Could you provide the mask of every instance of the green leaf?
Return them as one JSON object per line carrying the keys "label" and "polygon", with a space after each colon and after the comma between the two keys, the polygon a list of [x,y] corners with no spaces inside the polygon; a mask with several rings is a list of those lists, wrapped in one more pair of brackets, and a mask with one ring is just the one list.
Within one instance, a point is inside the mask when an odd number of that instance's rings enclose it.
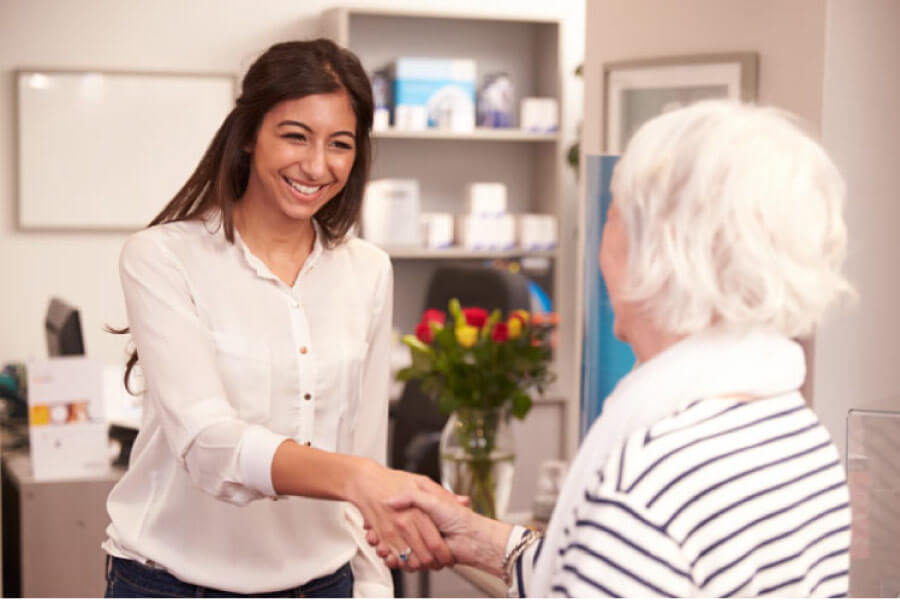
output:
{"label": "green leaf", "polygon": [[412,360],[412,368],[418,371],[422,371],[427,372],[432,370],[432,353],[424,353],[416,351],[411,352]]}
{"label": "green leaf", "polygon": [[407,367],[399,370],[395,375],[395,379],[399,381],[408,381],[412,379],[416,378],[420,376],[419,370],[413,367]]}
{"label": "green leaf", "polygon": [[532,405],[532,400],[528,395],[521,391],[517,391],[513,396],[512,401],[512,410],[511,408],[512,415],[521,420],[525,418]]}
{"label": "green leaf", "polygon": [[456,396],[446,390],[440,394],[439,400],[439,404],[442,411],[448,414],[457,410],[461,405]]}
{"label": "green leaf", "polygon": [[402,337],[402,340],[412,351],[430,355],[434,353],[430,346],[421,341],[420,339],[413,335],[407,334]]}
{"label": "green leaf", "polygon": [[456,298],[452,298],[448,304],[448,308],[450,313],[453,317],[454,321],[454,326],[458,327],[465,324],[465,320],[462,314],[461,306],[459,300]]}

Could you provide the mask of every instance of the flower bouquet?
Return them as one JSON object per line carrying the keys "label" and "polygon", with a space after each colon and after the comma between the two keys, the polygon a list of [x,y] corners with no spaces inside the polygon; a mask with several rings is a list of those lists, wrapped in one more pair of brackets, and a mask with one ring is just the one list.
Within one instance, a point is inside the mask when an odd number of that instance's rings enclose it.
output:
{"label": "flower bouquet", "polygon": [[412,365],[398,372],[397,380],[419,380],[424,391],[436,397],[442,411],[451,415],[441,439],[442,483],[456,493],[469,496],[473,510],[492,517],[504,511],[511,487],[514,457],[508,426],[509,416],[524,419],[532,405],[531,392],[541,393],[555,377],[548,367],[551,357],[549,338],[552,326],[539,317],[532,318],[525,310],[512,311],[504,320],[499,309],[490,313],[481,307],[462,308],[456,298],[449,303],[449,321],[444,311],[426,310],[413,335],[404,336],[403,341],[411,349]]}

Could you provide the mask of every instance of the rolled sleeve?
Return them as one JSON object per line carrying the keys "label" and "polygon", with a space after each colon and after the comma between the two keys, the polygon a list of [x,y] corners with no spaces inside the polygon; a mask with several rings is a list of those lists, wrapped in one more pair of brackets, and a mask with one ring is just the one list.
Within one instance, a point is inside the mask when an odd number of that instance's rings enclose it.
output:
{"label": "rolled sleeve", "polygon": [[239,458],[239,471],[242,483],[269,497],[276,496],[271,473],[271,467],[276,450],[289,437],[277,434],[261,426],[252,425],[246,428],[242,437]]}

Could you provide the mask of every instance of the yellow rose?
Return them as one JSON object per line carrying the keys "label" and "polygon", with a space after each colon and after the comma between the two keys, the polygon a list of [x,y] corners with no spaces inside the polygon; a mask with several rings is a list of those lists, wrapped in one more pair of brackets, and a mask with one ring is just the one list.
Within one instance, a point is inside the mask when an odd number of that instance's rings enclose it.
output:
{"label": "yellow rose", "polygon": [[522,330],[522,321],[518,318],[514,317],[510,317],[507,322],[508,331],[508,335],[510,339],[517,339],[521,336]]}
{"label": "yellow rose", "polygon": [[478,336],[479,329],[473,326],[465,325],[455,329],[455,333],[457,340],[462,347],[469,348],[476,344]]}
{"label": "yellow rose", "polygon": [[526,325],[530,320],[530,314],[528,311],[521,309],[516,309],[510,314],[510,318],[516,318],[521,320],[522,325]]}

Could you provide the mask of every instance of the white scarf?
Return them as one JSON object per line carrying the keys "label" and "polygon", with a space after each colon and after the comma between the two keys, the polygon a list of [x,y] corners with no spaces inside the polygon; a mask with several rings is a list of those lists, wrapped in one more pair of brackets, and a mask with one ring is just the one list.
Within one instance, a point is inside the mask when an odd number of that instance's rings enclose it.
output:
{"label": "white scarf", "polygon": [[539,559],[527,590],[531,596],[549,597],[551,581],[558,568],[558,551],[563,540],[562,530],[571,524],[574,506],[583,498],[584,488],[591,483],[597,470],[602,468],[611,452],[622,444],[629,435],[662,419],[697,399],[728,395],[770,396],[797,390],[804,381],[805,373],[804,353],[799,345],[776,333],[757,331],[742,334],[720,330],[709,330],[680,341],[633,370],[619,382],[604,404],[601,415],[591,426],[568,473],[546,533]]}

